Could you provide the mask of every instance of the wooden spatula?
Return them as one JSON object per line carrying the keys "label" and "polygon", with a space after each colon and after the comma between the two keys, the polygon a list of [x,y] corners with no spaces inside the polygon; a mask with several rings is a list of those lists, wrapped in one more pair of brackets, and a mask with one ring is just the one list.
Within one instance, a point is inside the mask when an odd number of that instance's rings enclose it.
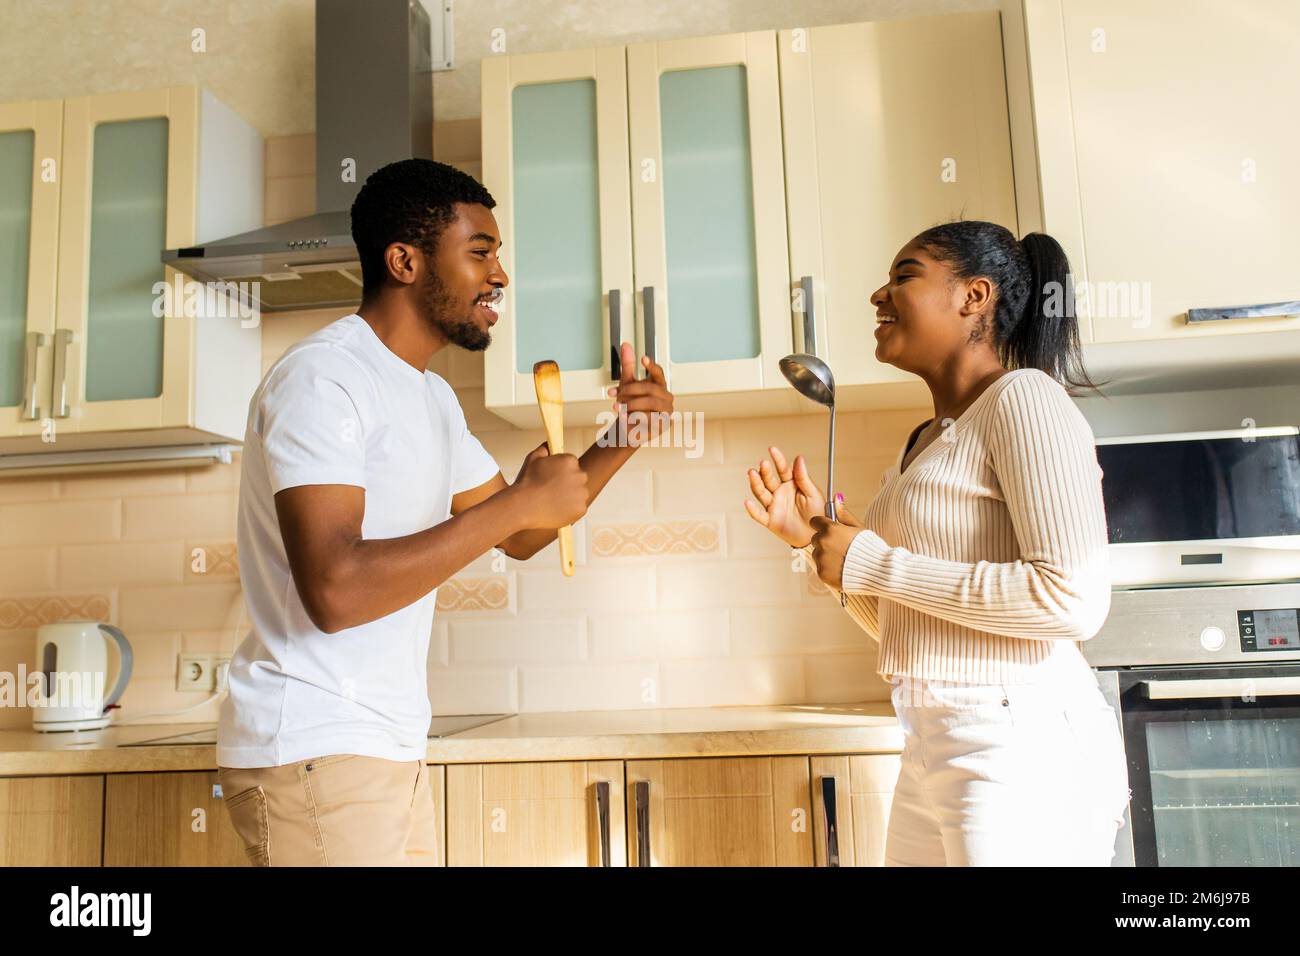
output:
{"label": "wooden spatula", "polygon": [[[535,363],[533,371],[535,388],[543,425],[546,432],[549,450],[552,455],[564,453],[563,416],[563,403],[560,371],[556,362],[552,360],[544,360]],[[573,535],[572,526],[565,526],[557,530],[562,569],[564,576],[573,576],[575,568],[573,554]]]}

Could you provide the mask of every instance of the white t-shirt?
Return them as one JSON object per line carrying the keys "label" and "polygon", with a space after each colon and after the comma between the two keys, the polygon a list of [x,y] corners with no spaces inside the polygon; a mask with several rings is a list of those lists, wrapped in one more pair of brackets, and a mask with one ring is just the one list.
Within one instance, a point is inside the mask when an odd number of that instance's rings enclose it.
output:
{"label": "white t-shirt", "polygon": [[221,705],[216,754],[219,766],[237,768],[277,766],[320,755],[350,753],[401,761],[424,759],[431,716],[426,669],[437,590],[378,620],[329,634],[313,626],[293,582],[276,515],[274,495],[285,488],[309,484],[348,484],[365,488],[364,539],[404,537],[449,519],[452,495],[485,483],[500,469],[469,430],[454,392],[438,374],[418,371],[386,347],[363,318],[352,313],[293,345],[270,369],[251,400],[243,453],[237,531],[240,574],[252,629],[234,653],[229,670],[229,695]]}

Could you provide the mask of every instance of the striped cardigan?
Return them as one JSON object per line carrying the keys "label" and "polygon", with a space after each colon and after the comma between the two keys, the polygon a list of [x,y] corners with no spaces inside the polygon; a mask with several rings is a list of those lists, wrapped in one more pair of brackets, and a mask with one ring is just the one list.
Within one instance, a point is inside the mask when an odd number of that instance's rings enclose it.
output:
{"label": "striped cardigan", "polygon": [[1037,679],[1053,667],[1077,667],[1082,656],[1077,643],[1097,634],[1110,609],[1110,588],[1107,529],[1093,431],[1062,386],[1040,369],[1017,369],[1000,376],[900,473],[905,447],[862,518],[866,529],[854,537],[843,564],[842,583],[847,611],[880,646],[878,670],[887,680],[896,675],[974,683],[1022,683]]}

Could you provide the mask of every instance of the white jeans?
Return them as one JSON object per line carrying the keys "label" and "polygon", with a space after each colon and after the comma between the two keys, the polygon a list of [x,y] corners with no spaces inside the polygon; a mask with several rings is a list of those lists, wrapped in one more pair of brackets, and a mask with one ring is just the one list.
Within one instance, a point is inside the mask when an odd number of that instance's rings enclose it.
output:
{"label": "white jeans", "polygon": [[885,866],[1109,866],[1130,794],[1122,739],[1115,713],[1098,688],[1095,674],[1085,666],[1068,668],[1032,684],[961,684],[895,675],[891,697],[905,737],[902,765],[892,804],[886,843]]}

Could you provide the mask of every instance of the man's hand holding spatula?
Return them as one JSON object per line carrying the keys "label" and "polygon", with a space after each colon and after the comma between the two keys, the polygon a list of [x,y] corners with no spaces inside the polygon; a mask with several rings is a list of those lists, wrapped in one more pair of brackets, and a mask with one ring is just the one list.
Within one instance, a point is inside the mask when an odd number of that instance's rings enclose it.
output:
{"label": "man's hand holding spatula", "polygon": [[[611,426],[623,440],[613,443],[634,449],[657,435],[663,423],[673,410],[673,396],[668,390],[663,369],[648,356],[642,356],[641,363],[647,373],[646,378],[637,380],[634,351],[630,344],[624,342],[621,347],[621,375],[619,385],[610,387],[608,394],[613,397],[617,421]],[[643,428],[628,427],[643,424]]]}
{"label": "man's hand holding spatula", "polygon": [[[620,353],[620,381],[607,392],[619,417],[599,439],[576,460],[577,467],[586,478],[586,506],[595,499],[616,471],[628,460],[638,447],[654,437],[673,410],[673,395],[667,388],[663,368],[647,356],[642,356],[640,364],[646,371],[646,378],[636,378],[637,361],[631,344],[622,342]],[[559,526],[553,524],[516,533],[501,546],[510,557],[528,558],[556,539]],[[540,461],[549,458],[574,461],[573,456],[567,454],[551,455],[549,439],[528,454],[512,487],[528,488],[535,468],[542,465],[548,475],[552,464]],[[585,513],[585,507],[561,525],[567,526]],[[539,382],[539,400],[546,404],[541,391],[547,387]]]}

